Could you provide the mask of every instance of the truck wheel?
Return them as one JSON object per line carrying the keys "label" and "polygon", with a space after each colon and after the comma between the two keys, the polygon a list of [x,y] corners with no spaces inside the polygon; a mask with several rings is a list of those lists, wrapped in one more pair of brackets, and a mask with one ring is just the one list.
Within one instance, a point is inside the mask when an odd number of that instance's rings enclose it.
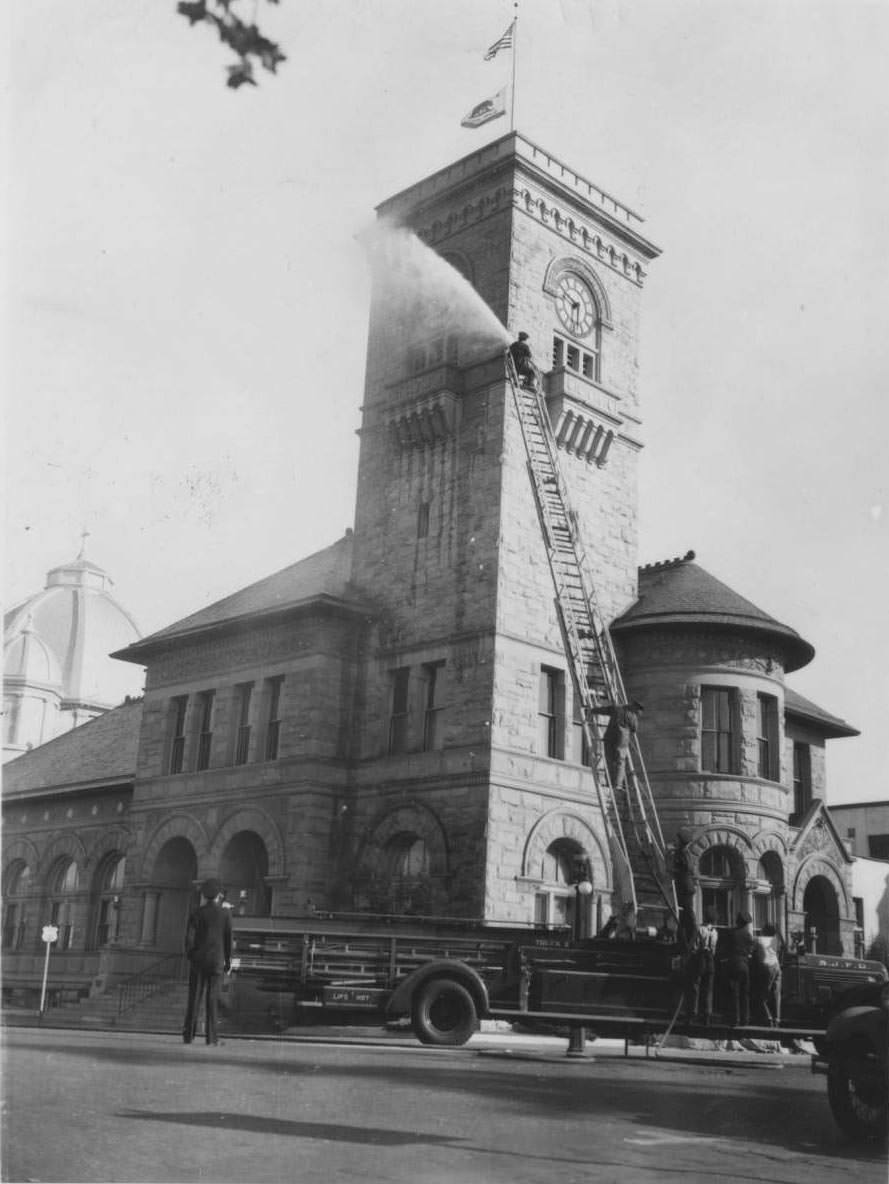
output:
{"label": "truck wheel", "polygon": [[885,1063],[869,1049],[857,1047],[831,1059],[828,1070],[828,1100],[835,1120],[844,1133],[854,1140],[884,1140],[889,1132],[889,1093]]}
{"label": "truck wheel", "polygon": [[419,988],[412,1007],[412,1024],[414,1032],[421,1043],[439,1046],[457,1046],[465,1044],[477,1029],[478,1023],[474,1001],[469,991],[455,979],[441,978],[428,981]]}

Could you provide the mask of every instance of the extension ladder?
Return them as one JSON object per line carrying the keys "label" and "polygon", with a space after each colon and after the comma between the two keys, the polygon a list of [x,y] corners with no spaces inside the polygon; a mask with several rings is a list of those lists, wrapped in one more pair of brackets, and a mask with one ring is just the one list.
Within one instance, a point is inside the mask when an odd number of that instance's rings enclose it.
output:
{"label": "extension ladder", "polygon": [[633,910],[635,926],[661,925],[668,914],[679,921],[675,891],[666,861],[664,840],[636,735],[632,735],[623,786],[613,786],[606,756],[599,710],[627,705],[627,698],[609,630],[601,616],[586,550],[575,513],[571,509],[546,404],[538,386],[532,389],[521,384],[512,357],[506,352],[506,374],[517,410],[528,461],[528,467],[555,589],[555,602],[574,689],[581,706],[581,723],[610,847],[615,891],[621,912]]}

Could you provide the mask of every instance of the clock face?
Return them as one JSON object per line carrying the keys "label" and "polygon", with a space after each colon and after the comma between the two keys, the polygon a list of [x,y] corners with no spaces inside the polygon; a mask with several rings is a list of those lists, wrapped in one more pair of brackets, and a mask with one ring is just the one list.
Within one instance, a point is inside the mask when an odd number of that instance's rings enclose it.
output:
{"label": "clock face", "polygon": [[557,283],[556,308],[559,318],[566,329],[575,336],[582,337],[589,333],[595,321],[595,306],[591,293],[585,284],[575,276],[569,274],[564,276]]}

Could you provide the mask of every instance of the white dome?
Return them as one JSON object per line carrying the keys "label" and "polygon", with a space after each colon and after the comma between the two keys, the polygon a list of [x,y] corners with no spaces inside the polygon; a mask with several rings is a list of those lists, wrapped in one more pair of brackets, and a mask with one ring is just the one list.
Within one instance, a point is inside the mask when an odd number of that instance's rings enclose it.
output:
{"label": "white dome", "polygon": [[[28,631],[55,660],[64,703],[103,710],[120,704],[126,696],[142,694],[143,673],[139,668],[110,657],[110,653],[126,647],[139,639],[141,634],[133,618],[110,593],[112,582],[104,571],[80,555],[78,559],[49,571],[45,588],[12,610],[5,620],[7,647],[18,645],[21,662],[32,643],[21,640]],[[7,663],[6,677],[12,676],[13,667]],[[26,660],[36,661],[36,655]]]}
{"label": "white dome", "polygon": [[34,631],[31,621],[27,619],[21,630],[5,641],[4,648],[4,677],[7,682],[19,682],[54,688],[61,692],[62,677],[59,663],[51,650]]}

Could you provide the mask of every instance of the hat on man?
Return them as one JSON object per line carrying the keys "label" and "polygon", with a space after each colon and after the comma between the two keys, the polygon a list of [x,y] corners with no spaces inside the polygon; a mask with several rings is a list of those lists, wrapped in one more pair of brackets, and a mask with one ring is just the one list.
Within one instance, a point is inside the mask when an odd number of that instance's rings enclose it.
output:
{"label": "hat on man", "polygon": [[214,878],[209,878],[202,883],[201,892],[204,897],[209,900],[215,900],[222,890],[218,880]]}
{"label": "hat on man", "polygon": [[518,334],[518,340],[522,341],[528,339],[529,335],[526,331],[520,331]]}

